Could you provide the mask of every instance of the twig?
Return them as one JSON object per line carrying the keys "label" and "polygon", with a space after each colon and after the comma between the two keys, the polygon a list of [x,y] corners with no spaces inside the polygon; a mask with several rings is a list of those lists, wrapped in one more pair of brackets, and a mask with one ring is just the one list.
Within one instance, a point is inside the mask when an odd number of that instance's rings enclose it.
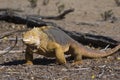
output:
{"label": "twig", "polygon": [[[13,38],[7,38],[8,41],[15,41],[17,39]],[[22,40],[22,38],[18,38],[18,42],[20,40]],[[0,39],[0,41],[1,43],[3,39]]]}
{"label": "twig", "polygon": [[17,37],[16,35],[16,40],[14,45],[9,48],[9,49],[4,52],[0,54],[0,56],[7,54],[9,52],[16,46],[17,42]]}
{"label": "twig", "polygon": [[63,19],[65,16],[67,14],[74,11],[74,9],[69,9],[65,11],[61,14],[57,16],[56,15],[56,19]]}
{"label": "twig", "polygon": [[75,71],[86,70],[91,69],[89,68],[78,68],[76,69],[62,69],[62,71]]}
{"label": "twig", "polygon": [[79,25],[84,25],[93,26],[97,26],[97,27],[106,23],[98,21],[93,22],[83,21],[81,22],[73,22],[74,24]]}
{"label": "twig", "polygon": [[[25,51],[22,50],[13,50],[9,51],[9,53],[21,53]],[[7,51],[5,50],[2,51],[1,49],[0,54],[1,55],[3,54]]]}
{"label": "twig", "polygon": [[107,50],[110,45],[109,43],[104,49],[101,49],[101,51],[103,51]]}
{"label": "twig", "polygon": [[[15,31],[6,32],[1,35],[0,34],[0,39],[1,39],[5,37],[9,36],[17,32],[23,32],[28,30],[17,30]],[[3,36],[2,37],[2,35],[3,35]]]}

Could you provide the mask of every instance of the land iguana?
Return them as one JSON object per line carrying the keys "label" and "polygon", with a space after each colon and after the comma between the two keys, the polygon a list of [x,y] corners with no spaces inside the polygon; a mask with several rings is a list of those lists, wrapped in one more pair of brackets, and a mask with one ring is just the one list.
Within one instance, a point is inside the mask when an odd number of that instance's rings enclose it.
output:
{"label": "land iguana", "polygon": [[114,48],[109,50],[104,51],[96,50],[89,49],[85,47],[81,44],[76,41],[70,37],[65,33],[61,30],[55,27],[49,26],[45,26],[41,27],[36,27],[32,29],[31,30],[24,33],[23,36],[23,43],[27,45],[26,50],[25,56],[26,62],[26,64],[34,64],[32,63],[33,59],[33,53],[35,53],[48,57],[55,57],[58,63],[62,64],[66,64],[66,60],[64,54],[71,54],[72,57],[74,57],[74,64],[78,64],[81,63],[82,57],[83,56],[87,57],[94,58],[104,57],[110,55],[114,53],[120,49],[120,44]]}

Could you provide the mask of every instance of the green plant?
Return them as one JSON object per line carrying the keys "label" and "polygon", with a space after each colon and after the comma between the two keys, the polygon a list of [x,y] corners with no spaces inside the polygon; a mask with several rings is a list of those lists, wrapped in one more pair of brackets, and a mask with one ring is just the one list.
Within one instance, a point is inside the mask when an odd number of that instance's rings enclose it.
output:
{"label": "green plant", "polygon": [[107,10],[109,11],[105,11],[105,12],[101,14],[101,16],[104,21],[106,21],[112,18],[113,16],[113,11],[111,10]]}
{"label": "green plant", "polygon": [[49,0],[43,0],[43,5],[47,5],[49,2]]}
{"label": "green plant", "polygon": [[37,0],[27,0],[29,1],[32,8],[35,8],[37,5]]}
{"label": "green plant", "polygon": [[114,0],[117,6],[120,6],[120,0]]}
{"label": "green plant", "polygon": [[66,5],[62,4],[58,6],[58,13],[60,13],[64,10],[65,6]]}

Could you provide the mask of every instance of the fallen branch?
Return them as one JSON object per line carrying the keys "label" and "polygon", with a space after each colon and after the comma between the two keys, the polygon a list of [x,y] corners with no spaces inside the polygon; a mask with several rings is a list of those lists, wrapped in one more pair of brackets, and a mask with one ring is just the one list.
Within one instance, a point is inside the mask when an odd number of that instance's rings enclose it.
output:
{"label": "fallen branch", "polygon": [[66,15],[69,13],[74,11],[74,9],[70,9],[66,10],[62,13],[56,16],[45,16],[35,15],[31,15],[27,17],[32,17],[42,19],[49,19],[56,20],[60,20],[65,18],[65,14]]}
{"label": "fallen branch", "polygon": [[65,30],[66,33],[70,36],[77,41],[82,43],[86,45],[91,43],[93,46],[97,47],[97,46],[105,48],[108,44],[110,46],[108,47],[113,47],[119,44],[120,44],[120,41],[117,41],[109,37],[104,36],[100,35],[95,35],[86,33],[82,34],[84,33],[72,32],[70,32]]}

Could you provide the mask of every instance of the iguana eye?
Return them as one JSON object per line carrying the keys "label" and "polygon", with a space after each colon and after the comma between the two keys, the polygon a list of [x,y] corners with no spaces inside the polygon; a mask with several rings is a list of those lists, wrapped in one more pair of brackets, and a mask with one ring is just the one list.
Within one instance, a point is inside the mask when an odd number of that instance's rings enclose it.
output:
{"label": "iguana eye", "polygon": [[31,36],[28,38],[34,39],[33,36]]}

